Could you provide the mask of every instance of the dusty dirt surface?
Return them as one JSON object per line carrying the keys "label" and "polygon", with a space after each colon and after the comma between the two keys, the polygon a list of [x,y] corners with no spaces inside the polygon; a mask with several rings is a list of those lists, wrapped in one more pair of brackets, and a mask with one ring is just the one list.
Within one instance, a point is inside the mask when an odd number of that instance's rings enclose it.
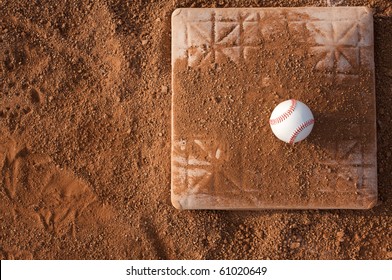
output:
{"label": "dusty dirt surface", "polygon": [[[248,1],[30,1],[0,1],[0,259],[392,259],[392,180],[391,133],[392,71],[392,4],[390,0],[314,1],[310,0]],[[364,5],[374,8],[377,115],[379,203],[372,210],[296,211],[178,211],[170,203],[170,106],[171,102],[170,19],[172,11],[179,7],[224,7],[323,6],[329,5]]]}

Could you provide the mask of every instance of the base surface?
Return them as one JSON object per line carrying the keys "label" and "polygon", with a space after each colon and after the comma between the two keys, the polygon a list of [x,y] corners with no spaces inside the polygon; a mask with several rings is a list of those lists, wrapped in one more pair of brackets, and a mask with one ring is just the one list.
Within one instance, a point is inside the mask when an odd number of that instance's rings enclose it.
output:
{"label": "base surface", "polygon": [[[363,7],[327,8],[188,9],[178,9],[172,15],[172,69],[173,89],[172,112],[172,202],[175,207],[181,209],[311,209],[336,208],[363,209],[372,207],[377,201],[376,135],[373,47],[373,22],[371,10]],[[268,121],[273,108],[282,101],[291,98],[299,100],[310,106],[316,121],[312,132],[306,140],[291,146],[275,138],[270,129]]]}

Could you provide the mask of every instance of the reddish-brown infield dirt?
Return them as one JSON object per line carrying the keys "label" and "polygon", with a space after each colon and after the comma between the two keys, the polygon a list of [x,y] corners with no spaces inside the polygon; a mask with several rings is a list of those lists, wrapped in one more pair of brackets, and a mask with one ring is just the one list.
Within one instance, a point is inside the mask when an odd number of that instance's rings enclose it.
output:
{"label": "reddish-brown infield dirt", "polygon": [[[392,259],[392,136],[391,125],[392,109],[392,4],[390,0],[339,0],[217,1],[179,1],[173,0],[151,1],[12,1],[0,0],[0,259]],[[370,210],[311,210],[217,211],[205,210],[179,211],[172,206],[170,196],[171,46],[171,14],[178,7],[257,7],[324,6],[328,5],[368,6],[374,9],[374,33],[376,76],[377,126],[378,204]]]}

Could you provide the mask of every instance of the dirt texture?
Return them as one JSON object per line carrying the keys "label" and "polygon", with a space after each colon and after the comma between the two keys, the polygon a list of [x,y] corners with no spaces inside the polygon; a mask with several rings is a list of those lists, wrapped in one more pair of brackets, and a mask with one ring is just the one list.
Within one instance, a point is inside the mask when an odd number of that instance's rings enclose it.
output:
{"label": "dirt texture", "polygon": [[[0,1],[0,259],[392,259],[392,158],[391,105],[392,93],[392,5],[391,0],[314,1],[310,0],[246,1],[51,1]],[[173,11],[180,7],[246,7],[321,6],[327,5],[362,5],[374,8],[377,117],[378,171],[378,204],[370,210],[246,211],[178,211],[170,204],[170,117],[171,103],[170,18]]]}

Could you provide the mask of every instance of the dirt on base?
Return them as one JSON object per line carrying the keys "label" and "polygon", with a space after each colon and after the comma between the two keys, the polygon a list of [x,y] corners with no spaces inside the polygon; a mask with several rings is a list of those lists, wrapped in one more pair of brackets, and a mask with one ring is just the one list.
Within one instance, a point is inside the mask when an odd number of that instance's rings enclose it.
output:
{"label": "dirt on base", "polygon": [[[389,0],[314,1],[310,0],[250,1],[39,1],[0,1],[0,255],[0,259],[392,259],[392,133],[390,129],[392,93],[392,4]],[[246,211],[178,211],[170,203],[170,112],[171,108],[170,15],[178,7],[243,7],[324,6],[328,4],[345,5],[364,5],[374,8],[377,117],[379,203],[372,210]]]}
{"label": "dirt on base", "polygon": [[[377,202],[376,132],[374,82],[374,65],[366,62],[373,60],[372,41],[365,54],[366,47],[362,47],[361,63],[355,63],[356,51],[345,52],[351,62],[345,71],[316,66],[326,62],[325,56],[315,55],[312,50],[316,44],[312,33],[305,28],[300,28],[291,19],[308,20],[309,27],[316,22],[311,13],[317,11],[302,8],[280,9],[263,9],[256,25],[265,32],[257,33],[257,28],[250,29],[246,20],[256,16],[256,10],[239,9],[229,12],[225,9],[185,9],[177,10],[173,19],[174,53],[173,58],[177,56],[176,45],[180,45],[181,34],[193,44],[184,56],[173,61],[172,84],[173,103],[172,148],[172,204],[181,209],[365,209],[373,207]],[[316,121],[310,137],[300,143],[292,145],[276,139],[269,123],[272,110],[281,102],[288,99],[292,106],[297,109],[293,99],[305,102],[312,110]],[[369,20],[360,27],[354,23],[354,36],[364,37],[365,29],[363,25],[372,25],[372,11],[363,8],[335,9],[334,28],[341,49],[353,37],[339,20],[354,11],[362,14],[360,21]],[[196,34],[212,34],[217,43],[203,50],[203,43],[208,44],[209,37],[201,39]],[[234,24],[241,32],[237,37],[221,26]],[[195,23],[198,16],[215,20],[207,28],[205,22]],[[235,54],[232,45],[233,38],[238,38],[239,50]],[[234,22],[239,17],[246,18],[244,23]],[[282,125],[280,118],[276,118],[276,125]],[[187,26],[186,31],[181,30],[182,26]]]}

